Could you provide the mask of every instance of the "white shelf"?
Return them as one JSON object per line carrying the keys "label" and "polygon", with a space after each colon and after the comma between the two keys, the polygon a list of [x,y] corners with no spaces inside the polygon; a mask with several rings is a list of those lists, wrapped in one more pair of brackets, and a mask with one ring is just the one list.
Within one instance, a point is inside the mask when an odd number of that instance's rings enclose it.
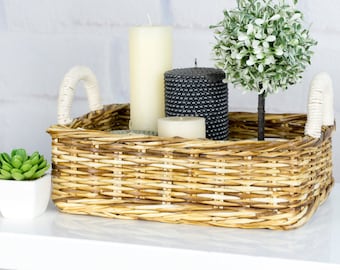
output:
{"label": "white shelf", "polygon": [[302,227],[294,230],[286,231],[235,229],[160,223],[156,222],[111,219],[87,216],[80,216],[60,213],[51,204],[45,214],[32,220],[11,220],[0,217],[0,269],[137,269],[208,269],[226,267],[230,269],[239,269],[250,265],[252,269],[282,269],[302,267],[316,267],[320,269],[340,269],[340,184],[336,184],[333,189],[329,198],[318,210],[309,222]]}

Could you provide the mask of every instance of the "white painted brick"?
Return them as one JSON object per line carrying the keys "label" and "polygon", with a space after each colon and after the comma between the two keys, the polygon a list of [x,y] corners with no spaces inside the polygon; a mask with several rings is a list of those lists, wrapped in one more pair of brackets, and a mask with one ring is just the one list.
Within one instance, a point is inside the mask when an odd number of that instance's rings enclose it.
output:
{"label": "white painted brick", "polygon": [[15,101],[9,102],[2,104],[0,110],[1,116],[0,124],[7,128],[2,129],[0,135],[0,145],[1,151],[9,151],[14,148],[24,147],[30,152],[37,150],[42,152],[45,156],[50,156],[50,140],[49,136],[46,132],[46,130],[55,120],[56,108],[54,102],[47,102],[43,100],[40,101],[32,99],[24,100],[23,98]]}
{"label": "white painted brick", "polygon": [[[6,99],[12,100],[18,97],[41,97],[46,96],[55,98],[58,94],[61,81],[67,71],[74,65],[86,65],[90,67],[97,76],[104,100],[112,100],[113,94],[110,88],[110,82],[111,76],[109,66],[111,40],[103,37],[82,35],[53,35],[7,34],[0,34],[1,45],[0,58],[3,64],[0,65],[0,76],[2,97]],[[85,93],[78,93],[80,97],[85,96]],[[117,63],[117,69],[119,69],[119,63]]]}
{"label": "white painted brick", "polygon": [[173,24],[178,27],[186,27],[193,28],[197,27],[202,28],[206,28],[220,21],[223,17],[223,10],[232,8],[236,7],[236,1],[214,0],[209,1],[205,0],[188,0],[184,1],[180,0],[170,0],[170,7],[172,8],[173,18]]}
{"label": "white painted brick", "polygon": [[[265,108],[266,112],[271,113],[305,113],[306,111],[307,101],[305,97],[307,96],[308,90],[306,87],[305,83],[301,82],[301,83],[290,87],[290,88],[285,91],[277,92],[279,93],[267,96],[266,101]],[[258,96],[257,92],[245,92],[241,89],[233,87],[233,85],[229,85],[229,107],[230,111],[243,111],[256,112],[258,104]]]}
{"label": "white painted brick", "polygon": [[325,71],[329,73],[332,78],[334,91],[334,101],[335,111],[340,112],[340,97],[337,90],[340,85],[339,69],[340,57],[340,49],[339,45],[340,39],[338,34],[328,33],[323,31],[314,33],[315,40],[318,40],[318,44],[315,49],[315,53],[312,59],[311,73],[313,73],[311,77],[320,72]]}
{"label": "white painted brick", "polygon": [[90,0],[60,0],[56,1],[52,0],[32,0],[28,1],[14,0],[3,0],[7,7],[8,26],[11,31],[55,32],[92,32],[100,33],[108,31],[114,31],[116,26],[125,26],[148,23],[147,14],[152,18],[153,23],[158,24],[161,22],[161,9],[159,0],[145,0],[141,1],[127,0],[100,0],[96,1]]}
{"label": "white painted brick", "polygon": [[303,1],[304,5],[302,9],[301,9],[304,13],[306,21],[310,24],[312,28],[320,31],[329,32],[336,32],[340,31],[339,16],[338,12],[340,9],[340,1],[336,0],[311,1],[304,1],[300,0],[301,4]]}
{"label": "white painted brick", "polygon": [[197,58],[198,66],[212,66],[215,64],[212,60],[213,36],[213,32],[208,29],[180,29],[176,28],[178,29],[174,29],[174,53],[173,66],[178,68],[179,67],[190,67],[194,66],[195,58]]}
{"label": "white painted brick", "polygon": [[[5,151],[9,151],[14,148],[22,147],[31,152],[37,150],[41,151],[45,156],[50,156],[51,148],[51,140],[50,135],[45,132],[52,125],[57,124],[57,100],[52,99],[34,98],[21,98],[7,102],[0,102],[0,124],[2,128],[0,134],[0,152]],[[71,112],[71,117],[74,118],[88,112],[86,100],[75,100]]]}
{"label": "white painted brick", "polygon": [[108,87],[110,91],[111,95],[109,99],[111,103],[124,103],[129,101],[129,54],[128,33],[128,29],[124,28],[120,32],[116,31],[116,36],[112,40],[110,47],[110,56],[108,60],[108,67],[109,73],[107,74],[107,78],[110,83]]}
{"label": "white painted brick", "polygon": [[0,0],[0,32],[3,31],[7,31],[7,19],[5,7],[3,0]]}

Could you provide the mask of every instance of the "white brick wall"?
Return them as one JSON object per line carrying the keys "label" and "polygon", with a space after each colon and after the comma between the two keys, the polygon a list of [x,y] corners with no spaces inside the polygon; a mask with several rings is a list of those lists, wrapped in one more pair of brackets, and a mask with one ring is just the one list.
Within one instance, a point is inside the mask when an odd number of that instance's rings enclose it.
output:
{"label": "white brick wall", "polygon": [[145,0],[141,1],[131,0],[95,0],[60,0],[56,1],[50,0],[30,0],[26,1],[16,0],[3,0],[6,8],[8,21],[8,26],[11,31],[25,31],[45,33],[48,32],[58,32],[67,33],[81,32],[95,34],[113,32],[119,27],[145,23],[147,22],[147,13],[151,16],[154,22],[159,24],[161,21],[161,4],[159,0]]}
{"label": "white brick wall", "polygon": [[174,0],[169,0],[169,5],[173,19],[173,23],[176,27],[183,28],[189,28],[193,29],[198,28],[207,28],[211,25],[215,23],[223,18],[223,10],[233,8],[236,6],[236,1],[216,0],[211,1],[201,0],[192,1]]}
{"label": "white brick wall", "polygon": [[[211,50],[214,40],[209,25],[214,24],[222,18],[224,10],[236,6],[236,0],[114,0],[26,0],[0,0],[0,151],[7,151],[14,147],[22,146],[32,151],[36,149],[50,156],[50,137],[45,131],[49,125],[56,123],[57,97],[60,83],[67,70],[74,65],[81,64],[89,66],[97,75],[104,103],[127,102],[129,97],[128,50],[128,27],[147,23],[147,13],[151,17],[154,24],[170,24],[174,26],[174,67],[187,67],[192,66],[196,57],[200,66],[213,66],[211,59]],[[299,7],[304,13],[306,22],[311,25],[311,33],[319,42],[312,60],[312,64],[305,72],[303,81],[286,92],[268,97],[266,103],[268,112],[305,112],[309,85],[312,78],[317,72],[328,71],[334,79],[336,119],[340,119],[340,98],[336,90],[340,83],[338,74],[340,59],[340,18],[337,13],[340,8],[340,1],[334,0],[318,1],[314,0],[306,1],[300,0]],[[244,94],[230,86],[230,110],[257,110],[257,95],[253,93]],[[83,90],[79,85],[72,112],[74,116],[87,112],[87,101]],[[340,159],[340,143],[337,133],[334,137],[334,171],[336,180],[340,183],[340,169],[337,165]]]}

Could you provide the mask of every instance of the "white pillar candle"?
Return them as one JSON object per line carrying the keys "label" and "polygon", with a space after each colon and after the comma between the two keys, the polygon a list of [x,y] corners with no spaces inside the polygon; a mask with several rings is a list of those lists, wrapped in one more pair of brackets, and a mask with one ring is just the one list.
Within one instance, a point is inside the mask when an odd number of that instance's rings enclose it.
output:
{"label": "white pillar candle", "polygon": [[205,118],[201,117],[166,117],[158,119],[158,136],[165,137],[173,137],[177,136],[185,138],[205,138],[206,135]]}
{"label": "white pillar candle", "polygon": [[165,116],[164,99],[164,73],[172,68],[172,28],[164,26],[143,26],[131,28],[129,32],[130,73],[130,128],[134,130],[142,130],[157,131],[157,119]]}

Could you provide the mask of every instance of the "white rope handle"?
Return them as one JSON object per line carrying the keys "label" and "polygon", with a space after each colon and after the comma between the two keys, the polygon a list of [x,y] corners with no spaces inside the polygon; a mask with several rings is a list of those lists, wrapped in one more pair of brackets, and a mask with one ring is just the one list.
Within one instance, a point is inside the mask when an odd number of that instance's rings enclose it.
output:
{"label": "white rope handle", "polygon": [[98,110],[103,108],[100,97],[98,85],[96,77],[93,73],[88,67],[82,66],[75,66],[68,71],[65,76],[61,84],[59,93],[58,106],[58,124],[63,125],[68,124],[73,121],[70,115],[71,107],[74,95],[75,87],[79,81],[83,81],[87,94],[89,105],[91,111]]}
{"label": "white rope handle", "polygon": [[322,125],[327,126],[334,125],[334,119],[333,96],[333,89],[331,77],[325,71],[316,75],[313,79],[310,86],[309,99],[308,107],[307,120],[305,128],[305,135],[308,135],[314,138],[320,138],[321,134],[321,129]]}

